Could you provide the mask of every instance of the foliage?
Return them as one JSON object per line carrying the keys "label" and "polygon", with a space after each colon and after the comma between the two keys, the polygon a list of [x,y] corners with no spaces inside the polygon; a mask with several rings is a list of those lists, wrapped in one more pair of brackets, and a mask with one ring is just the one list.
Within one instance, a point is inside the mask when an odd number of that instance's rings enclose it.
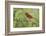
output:
{"label": "foliage", "polygon": [[[13,11],[13,24],[14,28],[19,27],[38,27],[39,25],[39,9],[31,8],[14,8]],[[31,20],[33,21],[28,21],[26,16],[25,13],[27,12],[31,12],[32,14],[31,15],[35,18]]]}

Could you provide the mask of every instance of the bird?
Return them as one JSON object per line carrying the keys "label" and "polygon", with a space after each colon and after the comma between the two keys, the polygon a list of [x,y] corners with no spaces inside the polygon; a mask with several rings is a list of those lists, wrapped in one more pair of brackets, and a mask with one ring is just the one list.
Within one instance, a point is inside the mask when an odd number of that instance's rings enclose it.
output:
{"label": "bird", "polygon": [[31,14],[30,12],[30,14],[26,12],[25,15],[28,21],[32,21],[33,17]]}

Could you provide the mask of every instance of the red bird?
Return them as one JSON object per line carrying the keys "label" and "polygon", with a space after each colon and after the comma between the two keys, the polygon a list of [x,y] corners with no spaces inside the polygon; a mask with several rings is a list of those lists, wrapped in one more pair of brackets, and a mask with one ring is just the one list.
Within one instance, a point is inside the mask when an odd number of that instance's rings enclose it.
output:
{"label": "red bird", "polygon": [[27,13],[25,13],[25,14],[28,19],[32,19],[33,18],[31,14]]}

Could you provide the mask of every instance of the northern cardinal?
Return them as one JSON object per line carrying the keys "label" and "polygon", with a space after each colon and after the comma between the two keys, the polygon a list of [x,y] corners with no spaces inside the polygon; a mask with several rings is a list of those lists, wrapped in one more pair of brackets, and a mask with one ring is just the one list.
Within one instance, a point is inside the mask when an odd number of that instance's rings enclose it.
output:
{"label": "northern cardinal", "polygon": [[25,14],[28,19],[32,19],[33,18],[31,14],[27,13],[25,13]]}

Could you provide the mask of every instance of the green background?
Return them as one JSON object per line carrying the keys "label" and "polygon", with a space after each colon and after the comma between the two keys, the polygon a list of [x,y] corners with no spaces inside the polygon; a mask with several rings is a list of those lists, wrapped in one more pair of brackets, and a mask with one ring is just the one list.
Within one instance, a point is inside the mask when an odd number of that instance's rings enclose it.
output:
{"label": "green background", "polygon": [[[25,27],[39,27],[39,9],[31,8],[14,8],[13,11],[13,24],[14,28],[18,28]],[[35,19],[31,19],[33,20],[29,22],[26,18],[27,18],[25,14],[27,11],[28,13],[31,12],[31,14],[34,18]]]}

